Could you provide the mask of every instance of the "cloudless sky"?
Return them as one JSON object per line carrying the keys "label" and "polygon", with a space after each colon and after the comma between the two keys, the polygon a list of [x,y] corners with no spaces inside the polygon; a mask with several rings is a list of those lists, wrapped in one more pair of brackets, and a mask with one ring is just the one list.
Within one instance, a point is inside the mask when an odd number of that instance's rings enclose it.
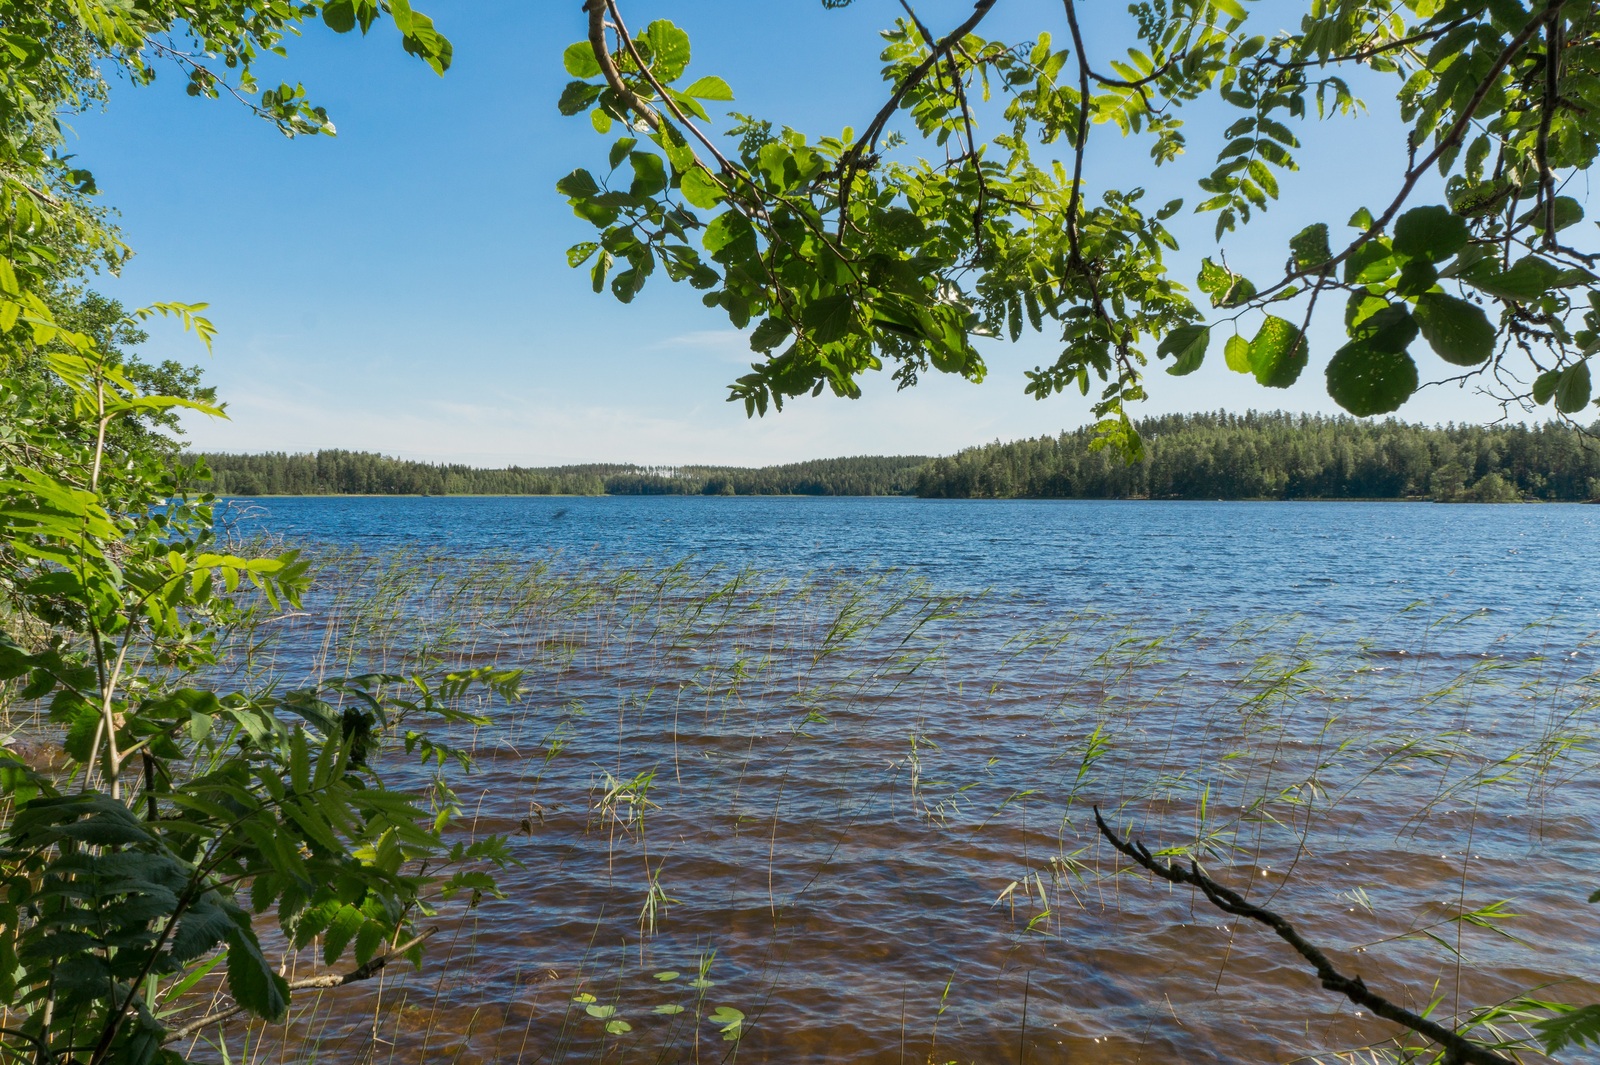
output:
{"label": "cloudless sky", "polygon": [[[976,443],[1056,432],[1088,421],[1088,401],[1074,394],[1039,402],[1023,394],[1023,371],[1055,359],[1052,334],[984,347],[991,374],[982,386],[929,374],[917,388],[897,393],[886,374],[868,381],[862,400],[803,399],[752,421],[725,391],[753,358],[744,339],[690,290],[657,274],[631,306],[591,292],[586,272],[567,267],[565,248],[594,234],[552,188],[574,166],[603,169],[606,146],[584,117],[562,118],[554,105],[566,80],[559,53],[585,31],[579,0],[418,0],[454,43],[454,66],[442,79],[404,52],[387,23],[366,39],[314,28],[260,79],[301,81],[337,124],[339,136],[288,140],[232,102],[189,99],[175,70],[147,89],[116,84],[107,110],[75,118],[72,150],[91,169],[137,255],[121,275],[97,286],[131,306],[164,299],[207,302],[220,335],[212,358],[170,329],[158,329],[145,354],[201,362],[228,404],[231,420],[190,422],[195,448],[232,451],[362,449],[431,460],[534,465],[589,461],[758,464],[851,454],[947,453]],[[901,14],[895,0],[865,0],[830,12],[817,0],[623,0],[631,28],[667,16],[690,32],[695,52],[690,75],[718,73],[735,88],[735,107],[818,135],[865,125],[884,98],[877,32]],[[1369,83],[1370,116],[1307,123],[1300,172],[1284,176],[1284,197],[1260,227],[1226,241],[1230,263],[1261,281],[1282,268],[1288,235],[1312,220],[1340,224],[1358,205],[1386,203],[1404,169],[1403,138],[1383,83]],[[1333,321],[1313,330],[1313,362],[1293,389],[1269,390],[1224,369],[1218,350],[1196,375],[1175,379],[1152,367],[1148,413],[1249,408],[1332,412],[1321,370],[1336,344]],[[1190,112],[1190,151],[1178,164],[1155,170],[1142,143],[1121,143],[1114,127],[1095,128],[1089,177],[1099,187],[1150,186],[1153,205],[1177,195],[1199,202],[1193,180],[1209,171],[1229,109],[1208,106]],[[1490,420],[1499,406],[1454,385],[1424,390],[1399,413],[1415,421]],[[1004,0],[981,29],[1011,42],[1047,31],[1065,40],[1059,4]],[[1124,2],[1087,0],[1089,48],[1110,57],[1132,43]],[[1176,224],[1185,251],[1172,259],[1179,280],[1191,281],[1200,256],[1214,253],[1213,217],[1183,214]],[[939,33],[963,19],[970,2],[931,0],[917,10]],[[1264,0],[1251,8],[1260,33],[1299,18],[1296,3]],[[1421,352],[1425,374],[1449,368]]]}

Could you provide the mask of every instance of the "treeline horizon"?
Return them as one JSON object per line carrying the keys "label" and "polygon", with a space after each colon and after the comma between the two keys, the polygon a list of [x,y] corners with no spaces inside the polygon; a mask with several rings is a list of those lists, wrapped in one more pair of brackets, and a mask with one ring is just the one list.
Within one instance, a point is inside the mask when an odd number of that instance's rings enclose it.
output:
{"label": "treeline horizon", "polygon": [[1348,417],[1249,411],[1151,417],[1136,423],[1145,444],[1145,459],[1130,465],[1113,449],[1094,449],[1092,429],[970,447],[948,457],[858,456],[758,467],[609,464],[489,468],[399,459],[375,453],[328,449],[313,453],[205,454],[183,456],[188,464],[203,459],[210,477],[196,477],[196,486],[225,496],[320,495],[912,495],[928,498],[1258,499],[1405,499],[1451,502],[1582,501],[1600,498],[1600,442],[1566,425],[1416,425],[1392,419],[1365,421]]}
{"label": "treeline horizon", "polygon": [[695,465],[650,467],[631,464],[584,464],[550,467],[477,468],[461,464],[436,464],[388,457],[375,453],[328,449],[313,453],[207,454],[183,456],[186,462],[202,459],[211,474],[196,484],[219,495],[259,496],[290,495],[912,495],[917,471],[929,462],[928,456],[868,456],[814,460],[756,468]]}

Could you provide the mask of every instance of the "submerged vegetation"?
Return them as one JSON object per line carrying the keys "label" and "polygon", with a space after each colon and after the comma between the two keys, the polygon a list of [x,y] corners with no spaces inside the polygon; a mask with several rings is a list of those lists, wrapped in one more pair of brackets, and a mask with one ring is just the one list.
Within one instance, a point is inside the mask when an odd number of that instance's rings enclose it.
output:
{"label": "submerged vegetation", "polygon": [[[474,833],[508,836],[504,901],[440,922],[436,963],[292,1012],[288,1024],[228,1033],[232,1060],[406,1060],[693,1061],[736,1050],[743,1061],[1020,1062],[1063,1053],[1080,1062],[1297,1060],[1357,1063],[1433,1060],[1415,1038],[1317,997],[1269,933],[1200,912],[1187,894],[1152,894],[1096,832],[1093,806],[1169,860],[1197,859],[1219,881],[1300,918],[1310,937],[1357,964],[1367,984],[1486,1044],[1530,1059],[1552,999],[1600,991],[1585,939],[1570,934],[1576,896],[1546,889],[1586,866],[1588,841],[1566,829],[1592,790],[1600,710],[1590,644],[1566,645],[1563,625],[1506,633],[1484,612],[1435,618],[1422,606],[1359,628],[1308,631],[1299,619],[1165,621],[1086,606],[1069,617],[1028,596],[948,594],[902,572],[840,572],[785,579],[757,571],[407,554],[331,556],[305,615],[239,633],[240,666],[261,681],[301,687],[331,673],[486,668],[520,670],[529,690],[447,733],[478,765],[456,792]],[[315,961],[306,949],[285,959],[290,974]],[[1531,989],[1530,970],[1556,985]]]}

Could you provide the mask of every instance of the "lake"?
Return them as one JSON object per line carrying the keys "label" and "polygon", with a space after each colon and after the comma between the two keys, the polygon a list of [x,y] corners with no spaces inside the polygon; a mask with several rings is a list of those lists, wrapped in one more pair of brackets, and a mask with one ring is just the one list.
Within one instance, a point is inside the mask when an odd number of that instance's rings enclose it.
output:
{"label": "lake", "polygon": [[343,669],[497,665],[526,669],[527,698],[487,709],[493,724],[452,738],[475,749],[479,768],[457,787],[474,832],[507,834],[520,864],[499,876],[507,898],[444,913],[424,971],[355,990],[268,1040],[285,1061],[315,1045],[323,1060],[890,1062],[1324,1062],[1395,1033],[1320,989],[1298,957],[1263,928],[1226,917],[1195,895],[1130,873],[1094,830],[1093,804],[1125,833],[1200,859],[1213,876],[1288,917],[1341,966],[1404,1005],[1458,1020],[1520,993],[1585,1002],[1600,997],[1589,895],[1599,820],[1594,643],[1600,616],[1600,507],[659,497],[535,498],[271,498],[231,510],[236,532],[276,534],[329,560],[323,585],[251,668],[289,681]]}

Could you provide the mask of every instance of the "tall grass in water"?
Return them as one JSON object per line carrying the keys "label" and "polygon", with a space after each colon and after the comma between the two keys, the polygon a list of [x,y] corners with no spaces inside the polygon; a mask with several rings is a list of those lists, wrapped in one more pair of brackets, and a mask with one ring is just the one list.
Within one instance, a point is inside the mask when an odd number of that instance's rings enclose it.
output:
{"label": "tall grass in water", "polygon": [[1284,913],[1372,984],[1411,1006],[1523,1039],[1516,1008],[1483,1012],[1538,986],[1541,998],[1595,998],[1597,972],[1578,934],[1599,807],[1591,644],[1558,625],[1504,634],[1490,615],[1434,616],[1426,606],[1356,631],[1289,618],[1225,625],[1202,618],[1177,627],[1102,609],[1062,616],[1023,596],[950,596],[899,572],[821,573],[799,580],[693,566],[350,555],[327,558],[327,588],[306,614],[239,637],[238,668],[258,682],[431,664],[525,666],[531,695],[518,705],[490,707],[492,726],[453,739],[477,752],[477,771],[460,795],[478,832],[512,835],[524,866],[501,878],[509,898],[443,916],[425,969],[309,1002],[283,1027],[230,1033],[230,1061],[1168,1061],[1410,1060],[1393,1031],[1327,997],[1276,940],[1227,920],[1193,897],[1127,874],[1093,829],[1090,803],[1163,854],[1195,857],[1216,877]]}

